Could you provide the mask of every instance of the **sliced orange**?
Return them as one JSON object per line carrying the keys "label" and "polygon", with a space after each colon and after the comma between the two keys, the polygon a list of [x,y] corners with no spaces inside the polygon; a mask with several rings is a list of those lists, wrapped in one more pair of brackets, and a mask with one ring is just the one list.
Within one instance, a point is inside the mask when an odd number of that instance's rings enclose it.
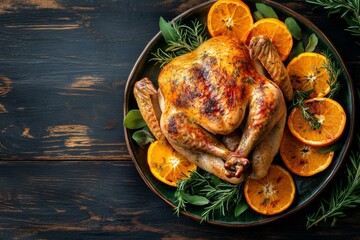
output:
{"label": "sliced orange", "polygon": [[295,195],[295,186],[294,181],[292,177],[289,172],[282,167],[274,164],[270,166],[267,174],[264,178],[257,180],[248,178],[245,183],[244,190],[244,194],[247,202],[252,209],[257,212],[261,214],[268,215],[272,215],[277,214],[287,209],[292,203],[294,199]]}
{"label": "sliced orange", "polygon": [[340,104],[334,100],[329,98],[313,98],[304,102],[305,109],[308,109],[308,113],[312,114],[315,118],[320,124],[319,128],[315,129],[306,121],[302,114],[302,110],[298,107],[293,108],[293,109],[289,115],[287,123],[290,131],[297,139],[306,144],[312,146],[316,146],[320,147],[327,146],[335,142],[341,135],[345,127],[346,121],[346,114],[344,110]]}
{"label": "sliced orange", "polygon": [[293,88],[297,90],[306,91],[313,89],[310,94],[310,98],[318,97],[322,97],[330,92],[330,83],[329,85],[330,76],[326,68],[328,61],[326,57],[321,54],[309,52],[305,52],[300,54],[296,57],[291,60],[287,66],[287,70],[289,74]]}
{"label": "sliced orange", "polygon": [[214,3],[210,9],[208,13],[207,22],[208,31],[212,37],[223,35],[234,37],[241,41],[245,41],[245,36],[249,29],[253,23],[253,18],[251,12],[249,8],[243,1],[239,0],[219,0]]}
{"label": "sliced orange", "polygon": [[324,170],[329,166],[332,161],[334,155],[334,151],[327,152],[321,153],[322,148],[310,146],[303,143],[293,136],[290,131],[286,128],[281,142],[280,149],[280,154],[283,161],[287,168],[293,173],[300,176],[311,176],[320,172]]}
{"label": "sliced orange", "polygon": [[192,163],[185,158],[176,151],[170,145],[162,143],[158,141],[154,141],[148,148],[148,154],[147,158],[148,164],[150,168],[151,173],[159,180],[168,185],[173,186],[177,186],[177,182],[182,179],[189,177],[191,171],[196,171],[196,165]]}
{"label": "sliced orange", "polygon": [[263,18],[253,24],[248,33],[246,37],[245,44],[249,45],[251,38],[255,36],[263,35],[268,37],[277,50],[282,61],[285,61],[290,53],[293,45],[293,40],[292,36],[290,32],[287,28],[285,23],[277,19],[273,18]]}

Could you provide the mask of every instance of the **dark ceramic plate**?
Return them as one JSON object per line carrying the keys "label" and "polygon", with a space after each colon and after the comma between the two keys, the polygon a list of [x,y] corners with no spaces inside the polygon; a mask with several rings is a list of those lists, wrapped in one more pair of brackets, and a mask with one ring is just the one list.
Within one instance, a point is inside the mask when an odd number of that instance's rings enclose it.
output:
{"label": "dark ceramic plate", "polygon": [[[341,93],[336,100],[344,107],[347,115],[347,125],[340,141],[342,144],[342,148],[336,151],[332,164],[324,171],[312,177],[305,177],[293,176],[296,184],[296,196],[292,205],[286,211],[274,216],[263,216],[249,209],[238,217],[234,217],[232,213],[225,216],[217,215],[209,222],[213,224],[225,226],[243,227],[264,224],[281,218],[289,215],[303,208],[318,196],[335,175],[342,163],[349,146],[352,139],[352,130],[354,126],[354,98],[352,82],[347,70],[339,54],[323,33],[309,21],[291,10],[277,3],[269,1],[263,1],[272,7],[283,21],[287,16],[291,16],[296,19],[300,26],[306,39],[310,34],[315,33],[319,39],[319,43],[317,49],[321,51],[328,50],[344,70],[340,78],[342,85]],[[148,44],[138,59],[128,79],[125,91],[124,112],[124,116],[132,109],[137,108],[136,102],[133,96],[133,87],[135,82],[146,76],[155,81],[159,72],[159,67],[149,60],[151,57],[151,52],[155,52],[158,47],[164,46],[164,40],[159,32]],[[127,143],[129,151],[137,169],[144,181],[153,192],[170,205],[174,206],[174,196],[175,188],[163,184],[153,177],[148,167],[146,159],[147,149],[141,148],[131,139],[132,131],[124,129]],[[198,19],[205,23],[208,10],[214,1],[210,1],[195,7],[180,15],[176,19],[181,18],[183,24],[189,23],[194,19]],[[200,220],[203,209],[200,207],[189,207],[183,214],[195,219]],[[255,2],[244,0],[253,11],[255,7]],[[275,157],[274,162],[281,164],[279,157]]]}

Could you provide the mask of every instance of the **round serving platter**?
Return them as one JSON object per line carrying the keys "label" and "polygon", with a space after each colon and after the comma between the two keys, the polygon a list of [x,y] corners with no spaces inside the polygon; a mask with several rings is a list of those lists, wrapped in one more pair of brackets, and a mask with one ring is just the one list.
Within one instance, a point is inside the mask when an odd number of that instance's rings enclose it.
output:
{"label": "round serving platter", "polygon": [[[325,35],[313,24],[308,20],[295,12],[277,3],[270,1],[261,1],[272,7],[278,15],[280,20],[284,21],[286,17],[290,16],[294,18],[302,29],[303,37],[305,39],[313,33],[318,37],[318,45],[315,51],[328,51],[339,64],[343,71],[339,79],[342,85],[341,92],[335,99],[342,105],[347,115],[347,122],[345,130],[339,141],[342,145],[340,149],[336,150],[334,158],[331,164],[326,170],[311,177],[302,177],[293,175],[296,186],[296,195],[293,204],[285,211],[279,214],[271,216],[260,215],[249,208],[244,213],[237,217],[230,213],[223,216],[217,213],[208,223],[224,226],[235,227],[244,227],[265,224],[282,218],[298,211],[303,208],[317,197],[321,193],[338,171],[346,155],[353,137],[355,103],[354,102],[354,93],[351,78],[340,55]],[[124,101],[124,118],[130,110],[138,108],[133,93],[133,89],[135,82],[145,77],[147,77],[156,83],[157,77],[160,71],[160,67],[153,62],[149,61],[152,57],[151,53],[156,51],[159,47],[165,47],[165,41],[159,31],[147,45],[136,62],[129,76],[125,90]],[[147,148],[139,147],[131,136],[134,131],[124,128],[125,136],[129,152],[137,170],[147,186],[158,196],[172,207],[175,207],[175,199],[174,195],[176,188],[165,185],[153,177],[147,164]],[[196,19],[203,23],[206,23],[207,14],[211,6],[215,1],[209,1],[192,8],[176,17],[173,21],[180,20],[183,24],[187,24]],[[201,220],[202,207],[193,207],[189,206],[181,213],[196,220]],[[244,0],[248,5],[253,13],[255,9],[255,1]],[[274,163],[282,164],[280,157],[278,156],[274,159]]]}

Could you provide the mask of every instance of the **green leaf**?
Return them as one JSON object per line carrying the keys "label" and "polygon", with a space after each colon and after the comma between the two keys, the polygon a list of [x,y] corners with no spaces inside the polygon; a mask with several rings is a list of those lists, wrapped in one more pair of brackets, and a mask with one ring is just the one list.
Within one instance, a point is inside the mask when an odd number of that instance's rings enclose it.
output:
{"label": "green leaf", "polygon": [[327,153],[333,151],[335,151],[341,148],[342,144],[340,143],[336,143],[332,145],[322,149],[318,150],[318,153],[322,154]]}
{"label": "green leaf", "polygon": [[155,139],[153,135],[149,132],[145,130],[139,130],[134,133],[133,132],[132,138],[136,141],[139,146],[143,147],[147,145],[147,144],[155,141]]}
{"label": "green leaf", "polygon": [[310,35],[308,44],[307,45],[305,49],[306,52],[313,52],[315,49],[318,43],[318,39],[316,35],[314,33]]}
{"label": "green leaf", "polygon": [[146,123],[143,118],[140,112],[140,110],[136,109],[134,109],[129,111],[124,120],[124,126],[129,129],[138,129],[146,126]]}
{"label": "green leaf", "polygon": [[234,213],[235,217],[238,217],[239,216],[246,211],[249,207],[249,205],[243,202],[240,202],[236,207]]}
{"label": "green leaf", "polygon": [[260,11],[255,11],[253,14],[254,19],[257,21],[264,18],[264,17],[261,13]]}
{"label": "green leaf", "polygon": [[285,23],[288,29],[292,35],[296,40],[301,40],[302,36],[302,32],[301,29],[294,18],[290,17],[289,17],[285,19]]}
{"label": "green leaf", "polygon": [[206,197],[198,195],[192,195],[188,194],[184,191],[180,191],[181,197],[187,201],[189,203],[193,205],[200,206],[206,205],[210,202],[209,201]]}
{"label": "green leaf", "polygon": [[274,18],[278,19],[278,17],[274,10],[273,9],[273,8],[265,4],[261,3],[256,3],[256,9],[266,18]]}
{"label": "green leaf", "polygon": [[289,55],[288,59],[290,60],[302,53],[304,52],[304,47],[302,41],[298,41],[300,42],[297,42],[295,46],[292,49]]}
{"label": "green leaf", "polygon": [[183,54],[193,51],[205,41],[207,40],[208,34],[205,23],[202,23],[198,20],[191,21],[192,25],[181,24],[181,20],[177,20],[169,24],[163,18],[160,22],[163,29],[162,32],[165,37],[166,37],[167,43],[163,48],[158,48],[156,52],[152,52],[153,58],[150,59],[150,61],[155,61],[160,64],[160,68],[164,67],[166,64],[174,58]]}
{"label": "green leaf", "polygon": [[223,183],[218,177],[214,175],[210,175],[211,182],[214,186],[218,186],[219,184]]}
{"label": "green leaf", "polygon": [[174,42],[177,41],[177,33],[175,29],[173,28],[171,24],[166,21],[163,17],[160,17],[159,24],[160,30],[165,39],[166,43]]}

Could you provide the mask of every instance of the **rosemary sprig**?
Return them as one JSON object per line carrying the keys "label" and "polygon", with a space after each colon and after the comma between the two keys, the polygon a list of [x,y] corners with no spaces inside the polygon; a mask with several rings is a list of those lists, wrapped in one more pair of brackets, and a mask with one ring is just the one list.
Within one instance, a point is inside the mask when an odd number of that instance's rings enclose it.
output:
{"label": "rosemary sprig", "polygon": [[158,48],[156,52],[151,53],[153,56],[154,57],[149,60],[152,61],[156,61],[156,63],[159,63],[161,68],[163,67],[174,58],[179,55],[176,55],[176,53],[172,52],[167,52],[160,48]]}
{"label": "rosemary sprig", "polygon": [[317,5],[318,7],[322,7],[326,10],[328,10],[329,14],[341,14],[341,17],[344,18],[348,25],[349,26],[345,29],[355,36],[360,36],[360,0],[305,0],[309,3]]}
{"label": "rosemary sprig", "polygon": [[149,61],[155,61],[160,64],[160,67],[162,67],[176,57],[192,51],[202,44],[207,38],[206,26],[198,21],[200,20],[195,20],[190,23],[193,25],[189,26],[184,24],[181,24],[180,20],[176,21],[171,24],[163,20],[160,20],[160,28],[163,35],[166,41],[167,45],[165,49],[158,48],[157,51],[152,53],[153,57]]}
{"label": "rosemary sprig", "polygon": [[[195,205],[200,205],[202,204],[197,204],[198,199],[197,198],[202,196],[196,194],[204,187],[202,186],[204,186],[208,184],[207,174],[201,174],[197,171],[194,171],[190,173],[190,177],[189,178],[185,178],[182,180],[178,181],[177,189],[175,193],[176,200],[174,201],[177,205],[175,208],[175,213],[178,217],[179,216],[181,211],[186,209],[186,205],[189,203]],[[202,200],[205,206],[209,202],[204,199],[202,199]]]}
{"label": "rosemary sprig", "polygon": [[[339,181],[336,181],[333,188],[331,189],[330,196],[323,196],[320,201],[319,205],[320,205],[319,209],[315,212],[307,215],[307,221],[306,225],[307,229],[312,227],[323,221],[327,221],[328,219],[332,219],[331,226],[335,225],[338,218],[346,215],[342,210],[355,207],[360,204],[360,149],[358,148],[360,141],[360,133],[358,129],[357,138],[357,143],[353,143],[354,148],[346,160],[348,161],[346,165],[346,171],[344,171]],[[357,89],[358,100],[360,100],[360,89]]]}
{"label": "rosemary sprig", "polygon": [[211,199],[210,203],[211,204],[204,208],[206,210],[202,214],[202,220],[207,221],[214,218],[215,212],[219,211],[224,217],[228,211],[233,207],[239,204],[246,204],[242,202],[243,191],[242,188],[242,184],[235,185],[226,183],[221,183],[215,186],[209,185],[204,187],[201,191],[209,199]]}
{"label": "rosemary sprig", "polygon": [[292,103],[292,107],[298,107],[301,109],[303,118],[304,118],[307,123],[310,124],[311,128],[314,130],[315,130],[321,127],[321,122],[315,117],[313,113],[310,112],[308,107],[306,107],[304,101],[309,98],[310,93],[313,91],[313,88],[307,91],[295,90],[294,98]]}
{"label": "rosemary sprig", "polygon": [[[307,229],[312,227],[323,221],[327,221],[328,219],[332,219],[331,226],[335,225],[338,218],[345,216],[344,210],[349,208],[353,208],[360,204],[360,152],[358,149],[357,152],[352,152],[350,155],[348,160],[350,161],[346,166],[346,170],[343,175],[345,176],[338,179],[346,179],[344,180],[340,180],[336,182],[334,187],[331,192],[329,197],[323,197],[320,201],[320,205],[319,209],[315,212],[307,215],[307,221],[306,225]],[[360,141],[360,133],[358,136],[358,141]]]}
{"label": "rosemary sprig", "polygon": [[[215,213],[219,213],[224,216],[230,212],[234,212],[234,216],[238,216],[248,208],[247,203],[244,201],[243,196],[242,184],[236,185],[222,181],[212,174],[205,172],[198,172],[196,171],[191,173],[190,177],[179,181],[177,189],[175,193],[176,201],[175,201],[177,205],[174,212],[178,215],[182,210],[186,210],[188,204],[200,206],[205,206],[201,215],[202,217],[201,221],[207,221],[214,218]],[[234,211],[230,211],[231,208]]]}
{"label": "rosemary sprig", "polygon": [[325,63],[324,66],[328,73],[330,77],[329,81],[328,79],[328,83],[330,86],[330,91],[328,95],[326,95],[330,98],[333,98],[338,92],[340,90],[341,86],[340,82],[338,80],[339,76],[343,73],[343,69],[339,66],[339,63],[333,60],[333,58],[332,54],[328,51],[324,51],[323,54],[328,60],[329,61]]}
{"label": "rosemary sprig", "polygon": [[[340,91],[341,85],[338,80],[340,75],[342,74],[343,70],[339,65],[339,63],[334,60],[332,55],[329,51],[325,51],[321,53],[329,60],[323,66],[328,73],[330,77],[327,81],[330,86],[330,91],[326,97],[332,98]],[[295,90],[294,98],[291,107],[298,107],[301,109],[303,118],[309,123],[312,129],[315,130],[321,127],[321,122],[316,118],[314,114],[311,113],[304,103],[305,100],[309,99],[309,97],[314,88],[306,91]]]}

